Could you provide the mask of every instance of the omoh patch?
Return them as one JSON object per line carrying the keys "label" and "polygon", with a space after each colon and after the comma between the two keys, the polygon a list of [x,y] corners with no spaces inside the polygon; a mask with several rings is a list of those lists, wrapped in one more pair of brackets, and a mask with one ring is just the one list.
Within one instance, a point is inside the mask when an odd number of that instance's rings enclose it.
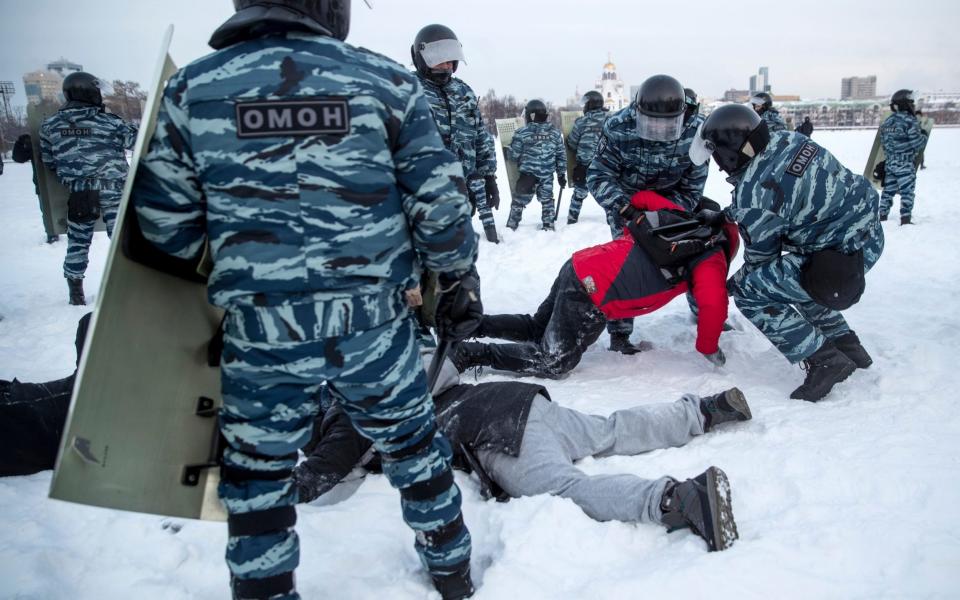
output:
{"label": "omoh patch", "polygon": [[806,142],[800,149],[794,157],[786,170],[787,173],[796,177],[801,177],[811,163],[813,159],[819,152],[819,146],[810,142]]}
{"label": "omoh patch", "polygon": [[273,100],[238,102],[236,108],[237,137],[248,138],[279,136],[298,137],[314,135],[344,135],[350,132],[350,116],[348,99],[340,97],[325,97],[297,100]]}

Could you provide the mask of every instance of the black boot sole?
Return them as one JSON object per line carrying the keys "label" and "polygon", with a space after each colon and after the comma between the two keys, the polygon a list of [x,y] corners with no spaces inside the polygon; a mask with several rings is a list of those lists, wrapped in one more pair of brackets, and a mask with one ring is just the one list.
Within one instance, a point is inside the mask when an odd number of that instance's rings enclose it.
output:
{"label": "black boot sole", "polygon": [[746,421],[752,419],[752,413],[743,393],[739,388],[734,387],[723,394],[725,394],[724,399],[731,408],[745,415],[745,418],[739,420]]}
{"label": "black boot sole", "polygon": [[732,510],[731,489],[728,478],[724,472],[717,467],[710,467],[706,473],[707,479],[706,483],[707,493],[713,529],[712,536],[715,546],[708,549],[711,551],[721,551],[730,547],[739,536]]}

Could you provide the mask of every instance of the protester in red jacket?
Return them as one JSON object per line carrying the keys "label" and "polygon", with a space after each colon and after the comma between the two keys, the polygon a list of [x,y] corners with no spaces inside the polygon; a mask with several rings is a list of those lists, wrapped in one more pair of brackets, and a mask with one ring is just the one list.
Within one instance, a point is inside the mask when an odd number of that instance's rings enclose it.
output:
{"label": "protester in red jacket", "polygon": [[[728,299],[725,285],[729,260],[736,254],[738,239],[736,228],[732,225],[725,228],[718,242],[677,268],[660,267],[630,234],[607,243],[578,251],[562,267],[548,296],[534,315],[488,315],[483,317],[477,335],[520,342],[511,344],[461,343],[455,348],[453,361],[461,371],[473,366],[490,366],[496,369],[546,377],[559,377],[573,369],[579,362],[583,353],[603,332],[607,320],[634,317],[655,311],[677,296],[691,290],[698,308],[698,330],[696,349],[713,363],[721,366],[725,359],[717,343],[727,316]],[[636,211],[683,210],[655,192],[641,191],[630,200]]]}

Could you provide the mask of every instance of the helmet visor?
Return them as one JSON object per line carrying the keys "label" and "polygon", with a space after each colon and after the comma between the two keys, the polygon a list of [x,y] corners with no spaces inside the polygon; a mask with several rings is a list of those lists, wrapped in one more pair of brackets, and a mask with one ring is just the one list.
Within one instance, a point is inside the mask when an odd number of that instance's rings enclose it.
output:
{"label": "helmet visor", "polygon": [[637,130],[641,138],[651,141],[675,141],[679,139],[682,133],[684,120],[684,112],[674,117],[655,117],[644,114],[638,111],[637,114]]}
{"label": "helmet visor", "polygon": [[446,62],[459,61],[466,62],[462,50],[462,46],[458,40],[452,39],[448,39],[420,44],[419,51],[421,56],[425,64],[431,68]]}
{"label": "helmet visor", "polygon": [[701,124],[693,140],[689,149],[688,154],[693,164],[698,166],[707,162],[716,148],[712,141],[702,138],[703,128],[703,124]]}

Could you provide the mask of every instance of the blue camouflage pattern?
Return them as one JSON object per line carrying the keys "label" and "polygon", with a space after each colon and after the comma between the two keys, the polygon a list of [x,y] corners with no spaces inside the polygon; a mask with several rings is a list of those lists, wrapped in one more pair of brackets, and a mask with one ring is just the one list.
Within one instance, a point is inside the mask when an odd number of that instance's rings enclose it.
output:
{"label": "blue camouflage pattern", "polygon": [[687,126],[677,142],[655,142],[642,139],[637,131],[637,111],[631,106],[612,115],[606,120],[596,154],[588,169],[587,182],[590,191],[604,210],[614,239],[622,235],[624,224],[619,212],[636,192],[644,190],[655,191],[685,209],[692,210],[699,204],[708,175],[708,164],[694,165],[689,157],[689,149],[697,130],[695,126]]}
{"label": "blue camouflage pattern", "polygon": [[515,229],[519,226],[524,208],[529,204],[535,195],[542,205],[541,220],[544,227],[552,227],[555,220],[555,207],[553,193],[554,172],[559,179],[565,179],[567,167],[566,154],[561,133],[554,126],[546,122],[540,123],[532,122],[522,127],[515,132],[507,152],[508,159],[517,163],[519,173],[533,175],[536,179],[534,194],[516,194],[512,201],[507,227]]}
{"label": "blue camouflage pattern", "polygon": [[425,94],[445,147],[461,162],[471,197],[484,227],[495,227],[493,214],[486,193],[484,177],[496,174],[496,150],[493,138],[486,129],[476,94],[466,83],[455,77],[442,85],[422,76],[418,75]]}
{"label": "blue camouflage pattern", "polygon": [[881,125],[879,131],[885,156],[885,174],[880,204],[880,215],[886,217],[891,210],[895,194],[901,195],[900,209],[901,218],[911,216],[915,198],[916,174],[915,162],[917,155],[926,144],[926,138],[923,134],[918,119],[909,113],[897,111],[890,115]]}
{"label": "blue camouflage pattern", "polygon": [[760,115],[761,119],[766,123],[769,131],[771,133],[782,131],[787,131],[787,126],[779,111],[773,108],[769,108]]}
{"label": "blue camouflage pattern", "polygon": [[[64,186],[71,191],[98,190],[100,212],[110,238],[112,234],[128,169],[125,151],[135,144],[138,128],[98,106],[69,104],[43,121],[40,130],[40,149],[42,162],[53,171]],[[69,279],[83,279],[88,263],[89,249],[93,238],[95,221],[77,222],[67,219],[67,251],[63,266],[64,276]]]}
{"label": "blue camouflage pattern", "polygon": [[[576,120],[570,134],[566,140],[567,146],[574,154],[576,158],[576,162],[586,168],[592,162],[602,131],[603,125],[607,117],[607,111],[600,109],[595,109],[587,112]],[[568,219],[574,221],[578,220],[583,201],[589,193],[586,184],[580,185],[570,181],[570,185],[574,187],[574,192],[570,204]]]}
{"label": "blue camouflage pattern", "polygon": [[[418,79],[394,61],[333,39],[300,32],[245,40],[193,62],[173,76],[165,89],[153,140],[137,174],[132,200],[146,238],[166,253],[183,258],[196,257],[208,242],[214,266],[208,284],[211,302],[226,309],[221,430],[228,443],[223,465],[251,473],[242,479],[226,478],[219,491],[232,520],[297,503],[291,473],[297,448],[308,439],[321,383],[348,409],[355,424],[388,459],[383,471],[402,495],[417,489],[417,501],[402,500],[404,518],[417,533],[417,551],[431,573],[444,576],[470,558],[470,537],[459,516],[460,494],[449,471],[449,448],[441,435],[436,435],[431,405],[403,293],[419,281],[421,267],[457,278],[471,268],[477,251],[461,164],[444,147]],[[238,102],[332,98],[345,104],[348,123],[339,133],[239,137]],[[285,575],[297,566],[300,548],[294,529],[228,537],[227,563],[235,579],[261,579]],[[450,525],[441,546],[425,533]]]}
{"label": "blue camouflage pattern", "polygon": [[[735,183],[732,202],[725,210],[728,219],[738,224],[744,245],[744,264],[729,282],[728,288],[741,312],[792,362],[797,363],[814,353],[829,339],[841,336],[850,328],[840,313],[815,304],[800,284],[800,271],[813,252],[829,248],[848,253],[863,249],[866,268],[872,267],[882,254],[884,239],[879,220],[879,204],[876,192],[865,178],[847,169],[829,152],[802,134],[791,132],[772,133],[768,146],[742,170],[731,178]],[[801,170],[797,161],[802,149],[815,152]]]}

